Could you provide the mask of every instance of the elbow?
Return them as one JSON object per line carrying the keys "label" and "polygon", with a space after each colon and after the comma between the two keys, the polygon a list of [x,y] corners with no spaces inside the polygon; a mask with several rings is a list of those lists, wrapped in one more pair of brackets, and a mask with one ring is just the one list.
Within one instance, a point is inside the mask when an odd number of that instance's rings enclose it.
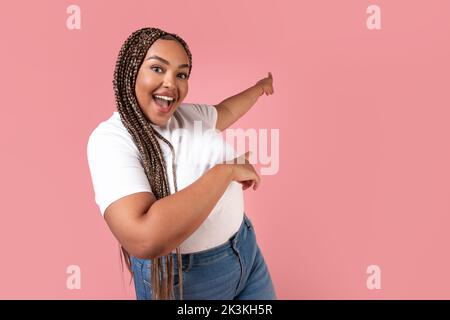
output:
{"label": "elbow", "polygon": [[[164,256],[169,255],[173,251],[174,247],[171,243],[168,231],[163,228],[161,228],[159,223],[157,222],[159,215],[154,213],[158,208],[157,203],[151,206],[151,210],[148,214],[153,217],[152,222],[146,230],[146,231],[141,234],[140,240],[135,242],[133,250],[135,254],[135,257],[142,259],[155,259]],[[162,230],[166,230],[163,232]]]}
{"label": "elbow", "polygon": [[130,255],[140,259],[154,259],[162,255],[165,250],[165,247],[161,245],[162,241],[157,241],[154,236],[152,237],[145,237],[145,233],[140,236],[135,236],[126,240],[121,242],[122,247],[127,251]]}
{"label": "elbow", "polygon": [[159,257],[163,255],[164,250],[158,246],[152,245],[145,245],[137,247],[136,247],[131,250],[133,251],[130,251],[130,254],[137,258],[142,259],[148,260],[149,259],[154,259]]}
{"label": "elbow", "polygon": [[167,246],[164,245],[165,241],[161,241],[161,239],[155,239],[155,237],[148,238],[148,237],[144,240],[140,241],[136,241],[132,249],[134,256],[140,259],[155,259],[161,256],[168,254],[172,250],[167,250]]}
{"label": "elbow", "polygon": [[172,246],[168,246],[161,243],[161,244],[155,242],[139,248],[135,248],[134,253],[135,251],[135,257],[136,257],[140,259],[154,259],[171,254],[174,249]]}

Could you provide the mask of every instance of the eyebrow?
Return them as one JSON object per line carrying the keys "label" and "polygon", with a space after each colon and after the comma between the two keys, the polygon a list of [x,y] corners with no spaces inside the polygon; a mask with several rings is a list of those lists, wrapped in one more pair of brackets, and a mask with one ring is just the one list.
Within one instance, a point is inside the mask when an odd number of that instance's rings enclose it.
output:
{"label": "eyebrow", "polygon": [[[170,66],[169,60],[168,62],[167,60],[156,55],[153,55],[149,57],[145,60],[155,59],[160,61],[165,64]],[[182,64],[177,68],[189,68],[189,64]]]}

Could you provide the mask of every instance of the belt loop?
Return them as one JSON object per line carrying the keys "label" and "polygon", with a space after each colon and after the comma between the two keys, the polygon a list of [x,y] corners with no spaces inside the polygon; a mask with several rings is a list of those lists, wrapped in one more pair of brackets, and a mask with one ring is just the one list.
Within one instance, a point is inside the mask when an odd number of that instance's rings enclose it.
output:
{"label": "belt loop", "polygon": [[240,228],[236,234],[235,234],[231,240],[232,247],[235,249],[236,249],[236,245],[238,241],[238,238],[240,234],[241,229],[240,231]]}
{"label": "belt loop", "polygon": [[244,222],[247,227],[247,228],[251,228],[251,224],[250,220],[244,212]]}
{"label": "belt loop", "polygon": [[186,258],[187,262],[187,264],[186,268],[183,269],[183,271],[189,271],[193,263],[194,257],[194,253],[190,253],[186,256],[187,260]]}

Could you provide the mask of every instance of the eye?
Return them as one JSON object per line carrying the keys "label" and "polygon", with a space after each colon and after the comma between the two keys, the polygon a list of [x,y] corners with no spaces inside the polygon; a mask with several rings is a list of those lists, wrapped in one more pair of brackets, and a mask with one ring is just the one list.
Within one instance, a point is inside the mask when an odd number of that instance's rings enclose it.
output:
{"label": "eye", "polygon": [[163,69],[157,66],[155,66],[150,68],[153,69],[151,70],[158,69],[162,70]]}
{"label": "eye", "polygon": [[[179,76],[181,76],[181,79],[185,80],[188,79],[188,74],[184,73],[180,73]],[[153,66],[152,65],[151,70],[159,69],[160,70],[164,70],[161,67],[157,66]],[[161,72],[155,71],[156,73],[160,73]]]}

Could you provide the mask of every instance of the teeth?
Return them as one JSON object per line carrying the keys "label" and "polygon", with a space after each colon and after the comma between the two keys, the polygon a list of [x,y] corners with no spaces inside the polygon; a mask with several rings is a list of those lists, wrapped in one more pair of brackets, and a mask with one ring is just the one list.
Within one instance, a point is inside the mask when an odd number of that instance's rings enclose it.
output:
{"label": "teeth", "polygon": [[155,95],[153,96],[164,100],[171,101],[172,101],[175,99],[171,97],[162,96],[158,95]]}

